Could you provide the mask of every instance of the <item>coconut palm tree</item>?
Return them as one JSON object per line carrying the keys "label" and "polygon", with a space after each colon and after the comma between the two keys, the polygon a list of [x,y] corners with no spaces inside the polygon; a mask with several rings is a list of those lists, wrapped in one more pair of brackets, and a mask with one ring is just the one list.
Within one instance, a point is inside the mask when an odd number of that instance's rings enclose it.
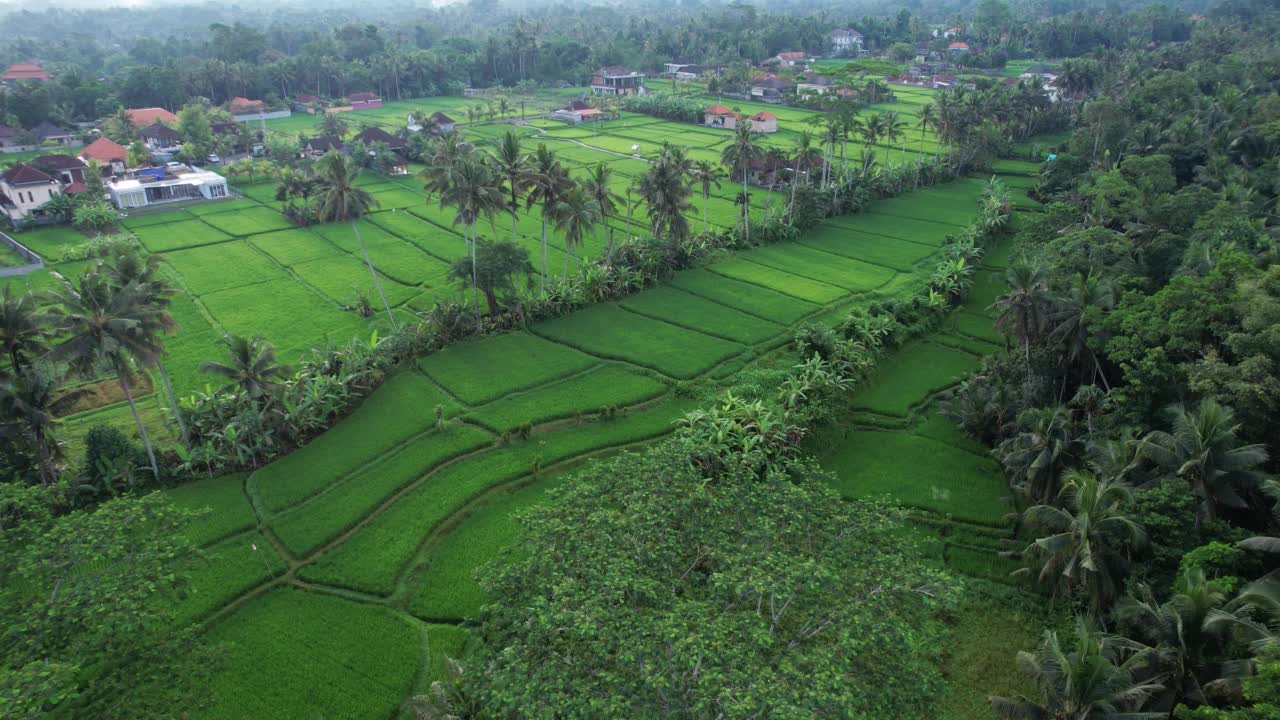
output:
{"label": "coconut palm tree", "polygon": [[742,217],[745,241],[749,244],[750,232],[750,214],[748,178],[752,166],[763,154],[756,142],[756,136],[747,123],[736,126],[735,135],[723,150],[721,158],[723,164],[729,167],[731,175],[735,174],[741,179],[742,191],[747,200],[742,206]]}
{"label": "coconut palm tree", "polygon": [[1094,380],[1101,378],[1105,388],[1110,389],[1097,357],[1088,344],[1090,319],[1094,310],[1110,311],[1114,304],[1114,294],[1109,283],[1104,279],[1098,279],[1091,272],[1087,275],[1076,274],[1066,292],[1056,299],[1056,308],[1047,320],[1054,326],[1048,337],[1060,344],[1068,364],[1075,365],[1083,358],[1087,358]]}
{"label": "coconut palm tree", "polygon": [[492,168],[480,159],[467,155],[452,166],[450,186],[440,196],[440,206],[453,206],[457,213],[453,222],[467,227],[472,269],[473,308],[478,328],[482,328],[478,302],[476,244],[476,224],[481,216],[491,217],[504,206],[503,190]]}
{"label": "coconut palm tree", "polygon": [[636,184],[635,189],[647,205],[652,235],[656,238],[662,236],[674,241],[681,241],[689,236],[689,228],[684,213],[689,207],[688,200],[691,189],[686,181],[693,165],[682,148],[665,143],[659,155]]}
{"label": "coconut palm tree", "polygon": [[1138,447],[1139,456],[1171,475],[1183,478],[1187,481],[1200,501],[1200,517],[1213,518],[1225,507],[1244,510],[1249,504],[1242,495],[1259,487],[1264,479],[1262,467],[1268,459],[1266,447],[1260,444],[1243,444],[1239,438],[1240,425],[1236,422],[1233,410],[1208,397],[1193,411],[1182,405],[1170,408],[1171,432],[1156,430],[1147,434]]}
{"label": "coconut palm tree", "polygon": [[[604,162],[600,162],[589,170],[589,174],[583,185],[584,191],[595,204],[599,215],[599,222],[607,226],[610,216],[617,210],[617,203],[623,199],[611,190],[612,172],[610,166]],[[611,263],[614,243],[614,229],[609,225],[606,259]]]}
{"label": "coconut palm tree", "polygon": [[995,325],[1005,332],[1014,336],[1024,347],[1024,356],[1030,381],[1030,344],[1042,334],[1048,317],[1051,299],[1045,274],[1039,266],[1025,262],[1015,262],[1007,272],[1008,290],[995,300],[992,307],[999,312]]}
{"label": "coconut palm tree", "polygon": [[151,366],[163,350],[157,334],[166,323],[167,310],[148,301],[152,290],[134,281],[118,288],[103,271],[96,267],[81,274],[75,283],[62,279],[62,288],[53,295],[61,313],[56,315],[55,327],[62,340],[49,351],[47,358],[66,363],[71,372],[86,378],[92,378],[103,364],[116,373],[117,380],[128,402],[155,477],[160,477],[153,448],[136,406],[128,379],[131,363],[138,366]]}
{"label": "coconut palm tree", "polygon": [[[822,138],[826,153],[822,187],[826,187],[831,178],[830,169],[836,162],[836,147],[847,134],[847,125],[835,117],[828,117],[823,130]],[[840,164],[843,169],[843,158]]]}
{"label": "coconut palm tree", "polygon": [[553,220],[555,207],[570,180],[569,175],[544,142],[540,143],[532,159],[532,181],[526,199],[526,210],[536,205],[540,206],[542,263],[541,264],[541,291],[545,293],[545,285],[549,270],[547,227],[549,221]]}
{"label": "coconut palm tree", "polygon": [[524,153],[521,146],[521,136],[513,130],[508,130],[501,138],[493,157],[493,165],[505,189],[508,199],[507,207],[511,215],[512,227],[512,242],[517,243],[519,199],[532,183],[533,166],[528,154]]}
{"label": "coconut palm tree", "polygon": [[569,262],[575,247],[580,247],[585,237],[589,235],[600,218],[599,211],[595,202],[578,183],[571,181],[557,203],[553,216],[557,227],[564,236],[566,251],[564,267],[564,278],[568,276]]}
{"label": "coconut palm tree", "polygon": [[1175,581],[1170,598],[1162,603],[1158,601],[1152,588],[1142,583],[1137,584],[1134,592],[1121,599],[1116,608],[1115,616],[1126,637],[1139,641],[1153,650],[1157,666],[1164,674],[1165,691],[1174,696],[1163,705],[1176,709],[1177,704],[1199,705],[1205,703],[1204,688],[1217,674],[1206,655],[1216,637],[1206,626],[1208,618],[1228,602],[1221,583],[1208,579],[1201,567],[1183,569]]}
{"label": "coconut palm tree", "polygon": [[[924,105],[919,109],[917,117],[917,125],[920,129],[919,149],[923,155],[923,144],[927,132],[931,127],[936,129],[937,115],[937,111],[934,103],[929,103]],[[937,144],[935,144],[935,161],[937,158]]]}
{"label": "coconut palm tree", "polygon": [[47,485],[57,481],[55,463],[61,456],[61,446],[54,435],[57,423],[51,411],[57,385],[54,379],[44,368],[28,366],[16,373],[11,383],[0,388],[0,428],[0,437],[10,442],[15,442],[24,435],[35,450],[38,461],[38,471],[42,482]]}
{"label": "coconut palm tree", "polygon": [[[813,135],[807,130],[802,130],[798,139],[795,151],[791,159],[793,171],[791,195],[788,207],[788,216],[794,211],[796,189],[802,177],[806,178],[806,183],[811,181],[810,171],[814,164],[818,160],[820,153],[813,143]],[[823,168],[825,172],[825,163]]]}
{"label": "coconut palm tree", "polygon": [[314,164],[318,185],[317,198],[318,202],[317,217],[321,222],[350,222],[375,287],[384,305],[391,326],[394,331],[398,326],[381,283],[359,231],[357,220],[371,209],[378,205],[378,201],[366,190],[353,184],[361,171],[354,159],[331,150]]}
{"label": "coconut palm tree", "polygon": [[1150,652],[1139,650],[1132,652],[1132,644],[1115,636],[1101,634],[1085,619],[1077,617],[1074,643],[1064,646],[1055,631],[1046,631],[1036,652],[1020,652],[1017,657],[1018,668],[1036,687],[1036,696],[1009,698],[993,696],[989,699],[997,716],[1009,720],[1163,720],[1168,714],[1137,711],[1145,700],[1163,688],[1159,684],[1142,682],[1135,679],[1150,657]]}
{"label": "coconut palm tree", "polygon": [[[156,315],[160,324],[158,328],[171,336],[178,330],[177,325],[167,310],[173,297],[179,292],[156,273],[160,265],[159,257],[154,255],[143,256],[134,252],[126,252],[117,257],[112,263],[102,267],[117,287],[124,287],[133,282],[146,289],[145,302],[167,311]],[[156,367],[161,376],[172,415],[179,428],[184,446],[189,442],[189,433],[170,380],[162,351],[156,358]]]}
{"label": "coconut palm tree", "polygon": [[1071,414],[1065,407],[1029,408],[1019,413],[1015,421],[1016,433],[1000,444],[998,450],[1010,479],[1011,486],[1032,503],[1047,503],[1058,494],[1059,480],[1065,469],[1077,463],[1085,455],[1085,447]]}
{"label": "coconut palm tree", "polygon": [[349,129],[349,124],[339,113],[330,111],[322,111],[319,117],[317,124],[321,133],[327,136],[334,136],[340,138],[344,138]]}
{"label": "coconut palm tree", "polygon": [[250,337],[228,334],[222,339],[229,352],[230,360],[227,364],[207,359],[199,367],[200,371],[226,378],[229,382],[221,388],[221,392],[241,392],[257,407],[264,399],[269,402],[276,394],[282,381],[292,375],[291,367],[277,363],[274,348],[259,336]]}
{"label": "coconut palm tree", "polygon": [[1023,551],[1023,558],[1039,568],[1038,580],[1054,586],[1054,592],[1082,587],[1089,595],[1094,616],[1100,617],[1114,599],[1127,571],[1129,550],[1145,542],[1145,534],[1141,526],[1125,514],[1133,501],[1132,489],[1121,481],[1098,478],[1090,472],[1074,470],[1066,473],[1056,504],[1040,504],[1027,509],[1024,515],[1031,532],[1041,535]]}
{"label": "coconut palm tree", "polygon": [[[882,128],[885,138],[891,143],[904,138],[908,124],[902,120],[898,113],[894,111],[888,111],[882,114]],[[900,160],[905,164],[905,142],[900,145]]]}
{"label": "coconut palm tree", "polygon": [[0,293],[0,349],[8,356],[14,377],[20,374],[24,367],[29,366],[29,357],[41,355],[47,351],[50,337],[49,319],[38,307],[39,297],[30,291],[20,294],[16,293],[12,284],[7,284]]}
{"label": "coconut palm tree", "polygon": [[693,162],[690,174],[690,181],[701,188],[704,201],[703,207],[704,225],[704,234],[709,229],[708,215],[709,197],[710,188],[714,185],[718,190],[721,186],[719,180],[724,177],[723,171],[715,164],[707,160]]}

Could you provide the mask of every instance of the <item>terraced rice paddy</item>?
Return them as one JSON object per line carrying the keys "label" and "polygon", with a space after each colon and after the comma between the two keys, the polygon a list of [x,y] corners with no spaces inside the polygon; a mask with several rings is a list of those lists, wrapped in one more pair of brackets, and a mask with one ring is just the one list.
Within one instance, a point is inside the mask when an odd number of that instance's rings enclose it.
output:
{"label": "terraced rice paddy", "polygon": [[[692,383],[708,385],[777,350],[800,320],[839,316],[848,306],[895,297],[929,272],[946,234],[960,232],[971,216],[980,186],[975,180],[873,204],[868,213],[827,223],[796,243],[748,251],[673,278],[670,284],[514,333],[456,345],[399,370],[349,417],[301,449],[254,472],[212,478],[168,492],[182,506],[213,508],[190,532],[208,553],[177,613],[185,620],[204,623],[212,639],[234,643],[227,669],[214,678],[220,701],[196,717],[284,717],[324,712],[332,717],[388,717],[403,698],[439,674],[444,654],[458,654],[470,636],[459,624],[487,601],[473,574],[480,564],[506,556],[518,511],[548,500],[561,473],[584,459],[668,434],[674,420],[702,404],[683,388]],[[168,343],[171,371],[182,393],[209,381],[189,368],[220,353],[217,341],[224,331],[264,335],[290,360],[326,337],[337,342],[380,326],[385,317],[364,320],[341,307],[369,278],[349,224],[296,229],[282,225],[263,186],[249,186],[244,200],[129,218],[127,223],[187,291],[174,306],[183,330]],[[386,205],[357,225],[396,312],[425,309],[438,297],[456,297],[460,288],[443,280],[447,265],[462,254],[463,240],[450,211],[421,203],[401,205],[404,193],[417,194],[419,181],[370,178],[368,186]],[[959,438],[924,422],[891,445],[950,459],[928,483],[909,487],[883,463],[866,462],[868,477],[840,480],[848,495],[890,493],[924,513],[946,506],[967,531],[999,520],[990,465]],[[883,412],[884,434],[916,422],[921,405],[891,394],[878,399],[871,387],[862,413]],[[620,175],[643,172],[644,160],[625,159],[561,139],[553,147],[579,166],[607,160]],[[676,132],[667,123],[627,116],[616,126],[635,144]],[[920,378],[907,371],[908,386],[925,393],[949,381],[959,362]],[[978,309],[962,320],[957,337],[990,349]],[[518,217],[518,240],[533,252],[540,247],[540,221],[535,215]],[[945,544],[947,556],[984,562],[982,539]],[[128,410],[112,407],[88,416],[128,428]],[[162,437],[166,429],[153,396],[140,407]],[[973,353],[928,339],[920,345],[969,360]],[[681,126],[705,149],[716,133]],[[733,185],[726,183],[715,197],[732,211]],[[511,218],[495,216],[498,237],[510,237]],[[316,661],[303,668],[290,661],[303,647]],[[635,225],[618,218],[618,232],[642,232],[639,212]],[[566,256],[551,234],[552,269]],[[604,233],[588,241],[587,253],[603,250]],[[351,688],[352,668],[368,681]],[[701,207],[694,207],[690,223],[700,228]],[[54,251],[71,239],[49,237]]]}

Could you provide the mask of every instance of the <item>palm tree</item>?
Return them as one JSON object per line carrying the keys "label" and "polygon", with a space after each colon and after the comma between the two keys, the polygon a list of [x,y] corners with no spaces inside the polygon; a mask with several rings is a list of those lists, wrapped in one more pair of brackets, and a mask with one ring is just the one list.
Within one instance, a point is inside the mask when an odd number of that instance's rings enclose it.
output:
{"label": "palm tree", "polygon": [[491,167],[487,163],[467,155],[454,164],[449,185],[440,196],[440,206],[452,205],[456,210],[454,224],[461,224],[468,228],[468,239],[472,264],[473,310],[475,314],[478,328],[482,327],[478,301],[476,247],[476,223],[482,215],[490,217],[504,205],[503,193]]}
{"label": "palm tree", "polygon": [[[514,242],[494,242],[479,240],[477,246],[478,287],[485,296],[491,318],[496,318],[499,311],[498,293],[515,294],[514,278],[522,274],[532,274],[533,267],[529,260],[527,250]],[[471,271],[467,258],[462,258],[452,264],[448,273],[451,278],[465,282],[470,279]]]}
{"label": "palm tree", "polygon": [[131,362],[141,367],[153,364],[162,351],[157,331],[166,325],[167,310],[149,303],[150,289],[134,281],[117,288],[98,267],[80,274],[76,285],[62,278],[63,288],[54,295],[61,312],[56,316],[56,328],[62,340],[47,354],[50,360],[66,362],[71,372],[86,378],[94,377],[98,367],[105,364],[111,367],[128,402],[155,477],[160,478],[154,451],[132,395],[128,377]]}
{"label": "palm tree", "polygon": [[584,191],[595,204],[599,215],[599,221],[608,227],[608,241],[606,258],[611,263],[614,243],[614,232],[612,227],[608,225],[610,215],[616,211],[617,203],[623,199],[611,190],[612,172],[610,166],[603,161],[589,170],[589,174],[584,184]]}
{"label": "palm tree", "polygon": [[[920,137],[919,144],[920,152],[923,153],[923,143],[925,139],[926,133],[931,127],[936,129],[937,117],[937,113],[935,105],[932,102],[924,105],[919,109],[917,117],[918,120],[917,125],[920,129]],[[935,142],[935,161],[937,158],[937,145]]]}
{"label": "palm tree", "polygon": [[0,388],[0,437],[12,442],[20,435],[28,436],[38,458],[38,469],[42,483],[49,485],[57,480],[54,463],[61,455],[61,446],[54,435],[57,423],[51,410],[57,385],[49,373],[43,368],[29,366],[16,373],[12,383]]}
{"label": "palm tree", "polygon": [[568,174],[545,143],[540,143],[534,155],[532,163],[532,181],[526,200],[526,209],[532,208],[535,204],[541,206],[541,245],[542,253],[541,276],[541,290],[545,293],[545,285],[549,270],[547,229],[548,221],[553,219],[555,207],[570,179]]}
{"label": "palm tree", "polygon": [[226,378],[229,382],[221,388],[222,392],[242,392],[256,407],[263,398],[269,400],[274,397],[280,385],[280,381],[291,376],[292,370],[286,365],[277,364],[274,348],[259,336],[249,337],[227,334],[222,340],[229,350],[230,362],[225,364],[211,360],[204,361],[199,367],[200,371]]}
{"label": "palm tree", "polygon": [[42,355],[47,351],[51,333],[48,326],[49,318],[37,308],[38,297],[29,291],[20,295],[15,294],[13,285],[4,285],[0,300],[0,348],[8,356],[14,377],[19,375],[24,367],[28,365],[28,357]]}
{"label": "palm tree", "polygon": [[1023,558],[1039,567],[1039,581],[1053,584],[1055,595],[1059,588],[1069,590],[1079,585],[1089,594],[1095,618],[1104,612],[1114,598],[1127,570],[1128,549],[1144,542],[1145,534],[1141,527],[1124,513],[1133,500],[1132,488],[1121,481],[1098,478],[1090,472],[1075,470],[1066,474],[1058,498],[1058,505],[1044,504],[1031,507],[1024,514],[1032,531],[1050,533],[1037,539],[1023,551]]}
{"label": "palm tree", "polygon": [[1028,383],[1030,378],[1030,344],[1039,337],[1045,325],[1050,304],[1050,297],[1045,274],[1039,266],[1023,262],[1016,262],[1007,271],[1008,290],[993,302],[992,307],[1000,312],[996,320],[997,327],[1008,333],[1012,333],[1024,346],[1024,354],[1027,367]]}
{"label": "palm tree", "polygon": [[873,161],[874,156],[871,148],[886,134],[884,113],[877,113],[867,118],[860,126],[860,130],[864,143],[864,154],[862,166],[862,177],[865,178]]}
{"label": "palm tree", "polygon": [[1213,674],[1205,654],[1214,638],[1206,626],[1207,620],[1227,602],[1221,583],[1209,580],[1201,567],[1183,569],[1174,583],[1172,598],[1160,604],[1150,586],[1139,583],[1133,594],[1127,595],[1118,602],[1115,615],[1126,636],[1140,641],[1153,650],[1157,665],[1164,672],[1166,690],[1174,696],[1168,706],[1175,708],[1179,703],[1198,705],[1205,703],[1203,688]]}
{"label": "palm tree", "polygon": [[[885,138],[891,143],[905,137],[905,132],[908,126],[895,111],[888,111],[882,114],[882,128]],[[900,147],[900,158],[905,164],[905,141]]]}
{"label": "palm tree", "polygon": [[690,174],[690,180],[696,185],[700,186],[704,201],[703,209],[704,223],[704,234],[709,229],[708,217],[709,193],[713,184],[718,190],[721,186],[719,181],[724,175],[723,171],[715,164],[707,160],[693,162]]}
{"label": "palm tree", "polygon": [[582,245],[584,237],[590,233],[600,218],[596,204],[578,183],[571,183],[566,189],[557,204],[553,216],[557,227],[564,235],[566,250],[564,275],[567,279],[570,259],[573,253],[574,248]]}
{"label": "palm tree", "polygon": [[1075,631],[1076,637],[1070,651],[1066,650],[1055,631],[1046,631],[1036,652],[1020,652],[1016,659],[1020,671],[1037,686],[1036,698],[1009,698],[994,696],[989,698],[996,715],[1007,720],[1163,720],[1168,714],[1134,711],[1149,697],[1163,688],[1159,684],[1138,682],[1135,677],[1151,655],[1141,650],[1125,655],[1133,646],[1120,638],[1099,633],[1084,618],[1077,618]]}
{"label": "palm tree", "polygon": [[687,199],[691,192],[687,179],[693,166],[682,148],[672,146],[668,143],[664,145],[658,157],[636,183],[635,190],[646,203],[650,220],[651,233],[655,238],[663,236],[672,241],[682,241],[688,237],[689,229],[684,213],[689,207]]}
{"label": "palm tree", "polygon": [[[136,283],[147,291],[143,302],[166,311],[157,315],[158,329],[170,334],[175,333],[178,328],[172,317],[167,311],[172,299],[179,292],[156,273],[160,265],[159,257],[154,255],[144,257],[134,252],[126,252],[117,257],[112,264],[103,266],[116,287],[125,287],[132,283]],[[156,367],[161,376],[172,415],[179,428],[184,446],[189,442],[189,433],[170,380],[162,351],[156,358]]]}
{"label": "palm tree", "polygon": [[512,227],[512,242],[517,243],[519,198],[532,183],[532,166],[529,156],[522,151],[520,135],[513,130],[508,130],[502,137],[493,158],[495,168],[499,177],[504,184],[508,197],[508,209],[511,215]]}
{"label": "palm tree", "polygon": [[1171,432],[1155,430],[1147,434],[1139,445],[1138,454],[1167,473],[1185,479],[1200,500],[1200,515],[1210,519],[1216,516],[1223,505],[1240,510],[1249,505],[1241,495],[1260,486],[1264,478],[1261,469],[1268,459],[1266,447],[1260,444],[1242,444],[1239,439],[1240,426],[1235,420],[1233,410],[1207,397],[1194,412],[1179,404],[1169,409],[1172,420]]}
{"label": "palm tree", "polygon": [[378,205],[378,201],[366,190],[353,184],[361,170],[353,158],[331,150],[315,163],[316,178],[319,183],[317,217],[321,222],[350,222],[352,228],[376,289],[384,305],[392,330],[399,329],[381,283],[362,238],[356,221],[371,209]]}
{"label": "palm tree", "polygon": [[319,117],[318,126],[323,135],[341,138],[347,134],[349,127],[347,122],[339,113],[330,111],[322,111]]}
{"label": "palm tree", "polygon": [[998,452],[1008,473],[1011,486],[1026,498],[1035,503],[1046,503],[1058,493],[1059,478],[1065,470],[1083,458],[1085,449],[1071,414],[1067,409],[1060,407],[1029,408],[1019,413],[1015,421],[1016,433],[1000,444]]}
{"label": "palm tree", "polygon": [[736,173],[741,179],[743,195],[747,198],[747,202],[742,205],[743,209],[742,216],[745,242],[749,244],[750,239],[750,214],[748,176],[752,166],[762,155],[760,148],[755,144],[756,137],[749,125],[744,123],[736,128],[734,137],[722,152],[722,163],[730,168],[730,174]]}
{"label": "palm tree", "polygon": [[1056,300],[1058,306],[1049,319],[1055,325],[1049,336],[1061,345],[1068,363],[1074,365],[1083,357],[1088,356],[1094,379],[1101,378],[1105,388],[1110,389],[1097,357],[1088,344],[1089,332],[1089,320],[1094,309],[1108,311],[1114,306],[1114,294],[1107,280],[1096,278],[1091,271],[1088,275],[1076,274],[1066,292]]}
{"label": "palm tree", "polygon": [[819,151],[813,144],[813,135],[807,130],[802,130],[798,139],[795,152],[792,157],[793,169],[792,188],[790,200],[788,206],[788,215],[793,213],[797,187],[802,176],[802,168],[807,182],[811,180],[809,173],[819,155]]}

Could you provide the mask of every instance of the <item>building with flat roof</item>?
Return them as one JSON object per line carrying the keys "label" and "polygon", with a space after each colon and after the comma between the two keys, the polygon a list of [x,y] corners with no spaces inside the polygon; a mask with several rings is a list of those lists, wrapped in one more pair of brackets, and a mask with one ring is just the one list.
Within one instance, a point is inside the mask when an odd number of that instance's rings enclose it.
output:
{"label": "building with flat roof", "polygon": [[215,200],[229,197],[228,185],[225,178],[217,173],[178,163],[170,163],[163,167],[135,169],[123,177],[109,179],[106,188],[113,203],[122,210],[184,200]]}

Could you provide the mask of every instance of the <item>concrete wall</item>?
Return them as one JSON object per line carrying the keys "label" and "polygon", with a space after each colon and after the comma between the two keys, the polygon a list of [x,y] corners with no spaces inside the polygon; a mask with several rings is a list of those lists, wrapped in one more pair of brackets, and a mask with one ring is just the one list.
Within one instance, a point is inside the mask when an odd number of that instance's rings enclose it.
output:
{"label": "concrete wall", "polygon": [[261,120],[271,120],[291,117],[292,111],[288,109],[284,110],[262,113],[253,113],[241,115],[234,115],[232,119],[236,122],[243,123]]}
{"label": "concrete wall", "polygon": [[29,261],[26,265],[0,268],[0,277],[9,277],[25,275],[29,274],[44,267],[43,260],[34,252],[4,233],[0,233],[0,242],[12,248]]}

